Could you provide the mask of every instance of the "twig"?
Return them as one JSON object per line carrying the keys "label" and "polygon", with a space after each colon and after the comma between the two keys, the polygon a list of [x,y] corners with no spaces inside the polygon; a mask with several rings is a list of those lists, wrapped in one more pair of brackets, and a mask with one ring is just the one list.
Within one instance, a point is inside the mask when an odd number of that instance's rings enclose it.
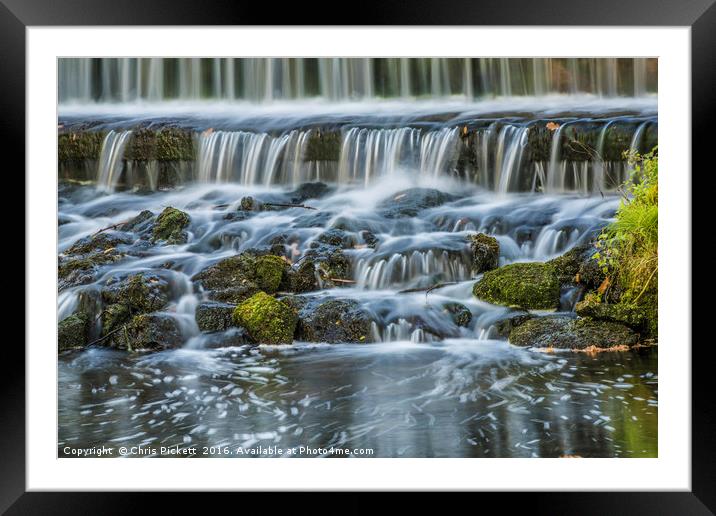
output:
{"label": "twig", "polygon": [[339,283],[355,284],[357,282],[354,280],[349,280],[336,278],[326,277],[327,280]]}
{"label": "twig", "polygon": [[415,288],[398,291],[397,293],[400,294],[412,293],[425,291],[426,295],[436,289],[451,285],[457,284],[459,282],[443,282],[445,283],[440,283],[433,285],[429,287]]}
{"label": "twig", "polygon": [[98,234],[111,229],[115,229],[129,222],[130,221],[123,221],[107,227],[103,228],[92,234],[92,238]]}
{"label": "twig", "polygon": [[264,206],[274,206],[278,207],[297,208],[301,208],[311,210],[317,210],[317,208],[308,206],[301,204],[296,204],[276,203],[263,203]]}
{"label": "twig", "polygon": [[87,348],[88,347],[92,346],[104,340],[110,336],[116,333],[125,328],[125,325],[123,325],[113,330],[105,335],[87,344]]}

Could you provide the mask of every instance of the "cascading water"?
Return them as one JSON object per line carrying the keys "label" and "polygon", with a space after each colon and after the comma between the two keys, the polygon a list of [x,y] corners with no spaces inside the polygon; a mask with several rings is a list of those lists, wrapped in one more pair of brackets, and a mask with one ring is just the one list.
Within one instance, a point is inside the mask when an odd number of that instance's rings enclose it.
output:
{"label": "cascading water", "polygon": [[98,187],[110,192],[114,190],[120,178],[123,166],[123,159],[124,151],[133,131],[109,131],[103,140],[99,162],[99,168],[97,174],[97,183]]}
{"label": "cascading water", "polygon": [[244,100],[255,102],[318,97],[336,101],[379,98],[445,97],[456,96],[467,98],[494,96],[535,95],[588,93],[601,96],[631,95],[642,96],[655,91],[656,59],[569,59],[547,58],[542,59],[490,58],[463,59],[453,58],[314,58],[292,59],[270,58],[187,58],[169,59],[147,58],[59,59],[59,89],[61,102],[111,102],[213,99]]}
{"label": "cascading water", "polygon": [[[165,59],[60,59],[59,320],[85,324],[92,346],[60,354],[60,448],[106,439],[132,446],[160,441],[179,446],[242,446],[256,443],[372,446],[385,456],[653,456],[656,448],[656,352],[587,356],[520,349],[507,342],[513,318],[541,316],[546,313],[490,304],[472,294],[475,283],[483,278],[482,258],[471,237],[481,232],[498,240],[499,254],[491,266],[550,260],[591,241],[613,217],[621,201],[616,189],[630,174],[623,151],[647,152],[657,143],[656,59],[365,58]],[[269,292],[299,314],[293,345],[254,345],[234,319],[235,307],[258,279],[236,281],[242,271],[222,277],[220,293],[197,277],[243,252],[256,258],[267,255],[286,269]],[[574,317],[585,288],[570,283],[559,291],[559,316]],[[151,293],[147,306],[117,306],[116,296],[138,285]],[[126,353],[103,348],[131,349],[132,334],[158,353]],[[159,226],[159,216],[182,221],[185,213],[186,225],[166,235]],[[135,326],[113,328],[113,317],[128,316]],[[139,333],[138,323],[154,323]]]}

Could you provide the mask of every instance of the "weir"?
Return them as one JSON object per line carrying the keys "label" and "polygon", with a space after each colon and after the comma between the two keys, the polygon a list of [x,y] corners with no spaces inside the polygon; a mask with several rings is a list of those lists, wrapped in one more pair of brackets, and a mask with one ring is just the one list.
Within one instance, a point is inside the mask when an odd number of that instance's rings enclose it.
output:
{"label": "weir", "polygon": [[603,59],[589,58],[339,58],[119,58],[59,59],[60,102],[124,102],[217,99],[256,102],[321,98],[332,101],[364,100],[378,98],[443,98],[457,96],[469,99],[499,96],[542,96],[557,93],[575,94],[584,93],[607,97],[622,95],[643,96],[656,92],[656,59],[638,58]]}

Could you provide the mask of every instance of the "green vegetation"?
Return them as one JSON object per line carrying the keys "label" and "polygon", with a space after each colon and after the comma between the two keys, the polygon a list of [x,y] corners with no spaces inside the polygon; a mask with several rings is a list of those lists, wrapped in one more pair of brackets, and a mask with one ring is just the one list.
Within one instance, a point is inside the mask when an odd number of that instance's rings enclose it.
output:
{"label": "green vegetation", "polygon": [[168,244],[177,244],[186,243],[187,239],[187,235],[183,228],[189,225],[190,219],[186,213],[173,207],[167,207],[158,217],[155,225],[153,229],[153,241],[164,241]]}
{"label": "green vegetation", "polygon": [[244,327],[254,341],[261,344],[291,344],[298,319],[293,308],[263,292],[259,292],[237,306],[233,314],[234,322],[239,326]]}
{"label": "green vegetation", "polygon": [[491,303],[528,309],[555,309],[559,306],[560,288],[557,270],[552,264],[533,262],[531,263],[516,263],[486,272],[481,280],[474,285],[473,294],[478,298]]}
{"label": "green vegetation", "polygon": [[650,333],[656,337],[657,321],[658,282],[658,150],[656,146],[651,152],[643,155],[634,152],[625,154],[633,171],[631,178],[624,186],[624,198],[616,214],[616,220],[602,231],[597,244],[599,251],[595,256],[607,277],[606,285],[597,294],[606,300],[614,300],[644,308],[649,314]]}

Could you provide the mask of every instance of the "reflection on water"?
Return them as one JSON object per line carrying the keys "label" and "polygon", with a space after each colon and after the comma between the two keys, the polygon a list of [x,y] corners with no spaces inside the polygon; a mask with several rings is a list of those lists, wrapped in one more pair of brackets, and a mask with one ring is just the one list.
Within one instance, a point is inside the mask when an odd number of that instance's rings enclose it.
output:
{"label": "reflection on water", "polygon": [[205,446],[255,449],[259,446],[370,449],[376,457],[557,457],[570,454],[585,457],[657,457],[657,350],[649,349],[594,355],[567,353],[547,354],[516,348],[502,341],[449,340],[436,344],[391,343],[367,345],[297,345],[293,347],[227,348],[216,350],[178,350],[140,356],[95,349],[59,357],[59,456],[70,456],[69,450],[97,446],[125,446],[198,448]]}

